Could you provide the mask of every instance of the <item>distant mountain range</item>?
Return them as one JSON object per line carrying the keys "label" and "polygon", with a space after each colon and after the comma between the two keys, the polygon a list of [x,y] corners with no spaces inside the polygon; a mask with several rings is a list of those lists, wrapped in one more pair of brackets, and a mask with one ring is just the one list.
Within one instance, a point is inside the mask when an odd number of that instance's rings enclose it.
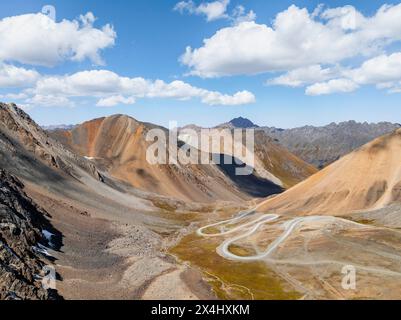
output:
{"label": "distant mountain range", "polygon": [[[253,129],[264,132],[272,139],[274,143],[283,147],[288,150],[301,159],[318,168],[322,168],[335,161],[363,145],[376,138],[394,131],[401,128],[401,124],[388,122],[370,123],[365,122],[361,123],[352,120],[339,123],[334,123],[324,126],[306,126],[288,129],[264,126],[259,126],[247,118],[239,117],[230,121],[216,126],[215,128],[232,130],[236,128]],[[55,125],[53,126],[42,126],[43,129],[50,132],[55,131],[73,130],[77,125]],[[179,129],[191,129],[198,130],[202,127],[192,124]]]}
{"label": "distant mountain range", "polygon": [[400,124],[386,122],[374,123],[360,123],[353,121],[334,123],[321,127],[307,126],[286,130],[266,127],[260,128],[274,139],[278,143],[286,148],[302,159],[319,168],[324,167],[372,140],[378,137],[392,132],[400,128]]}
{"label": "distant mountain range", "polygon": [[60,124],[62,125],[57,125],[41,126],[42,129],[47,131],[62,130],[71,130],[76,126],[74,125],[70,125]]}
{"label": "distant mountain range", "polygon": [[260,127],[256,125],[250,120],[242,118],[236,118],[227,123],[216,126],[226,128],[254,128],[257,130],[263,131],[269,136],[274,139],[274,142],[284,147],[305,161],[319,168],[324,167],[372,140],[378,137],[392,132],[400,128],[401,124],[388,122],[370,123],[359,123],[355,121],[350,121],[338,123],[332,123],[328,125],[319,127],[311,126],[306,126],[290,129],[284,129],[272,127]]}

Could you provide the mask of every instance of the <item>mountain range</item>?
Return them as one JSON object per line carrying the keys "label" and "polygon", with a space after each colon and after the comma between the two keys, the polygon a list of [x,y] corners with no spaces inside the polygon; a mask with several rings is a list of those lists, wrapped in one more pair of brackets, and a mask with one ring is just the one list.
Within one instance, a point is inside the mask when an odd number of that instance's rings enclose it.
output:
{"label": "mountain range", "polygon": [[[357,122],[352,120],[338,123],[333,123],[323,126],[308,126],[286,129],[257,125],[247,118],[239,117],[214,127],[218,129],[255,129],[256,132],[263,131],[276,144],[286,149],[301,159],[319,169],[323,168],[333,162],[352,151],[376,138],[389,133],[401,127],[400,123],[382,122],[377,123]],[[73,130],[75,125],[57,125],[55,126],[46,126],[42,128],[50,132],[55,131]],[[193,124],[180,128],[183,129],[188,129],[201,130],[199,126]]]}
{"label": "mountain range", "polygon": [[[36,124],[29,115],[13,104],[0,104],[0,299],[160,299],[325,298],[400,297],[395,288],[401,286],[399,264],[401,250],[399,233],[401,200],[401,130],[399,125],[387,123],[372,124],[349,122],[320,127],[308,127],[284,130],[257,126],[241,117],[213,129],[224,138],[235,128],[255,128],[255,156],[251,176],[236,176],[235,171],[239,164],[169,164],[151,165],[146,159],[146,151],[151,143],[145,137],[152,128],[168,134],[168,129],[121,115],[99,118],[74,126],[51,128],[47,131]],[[339,266],[358,263],[360,291],[343,291],[338,280]],[[193,125],[179,129],[180,145],[196,146],[194,136],[202,129]],[[49,267],[56,269],[56,288],[44,288],[41,284]],[[248,148],[242,139],[233,139],[232,147]],[[220,158],[226,157],[224,148],[219,147],[212,152]],[[239,155],[240,162],[247,165],[249,158]],[[205,153],[202,146],[197,146],[200,154]],[[320,171],[311,164],[323,167]]]}
{"label": "mountain range", "polygon": [[274,139],[279,144],[285,147],[305,161],[319,168],[322,168],[335,161],[352,151],[376,138],[389,133],[401,127],[401,125],[396,123],[383,122],[377,123],[360,123],[353,121],[346,121],[348,122],[334,123],[322,127],[306,126],[287,130],[267,127],[261,129]]}
{"label": "mountain range", "polygon": [[[263,148],[268,151],[273,164],[265,159],[257,160],[261,167],[250,176],[236,176],[232,173],[235,165],[201,165],[191,164],[178,166],[169,164],[151,165],[146,160],[146,150],[152,144],[146,141],[146,134],[153,128],[162,129],[168,137],[167,129],[138,121],[127,116],[120,115],[88,121],[69,130],[54,130],[50,132],[51,136],[60,141],[69,149],[77,154],[90,159],[100,168],[119,180],[124,181],[138,189],[184,200],[204,202],[216,200],[245,200],[255,196],[262,197],[276,193],[301,181],[308,176],[315,172],[313,168],[284,149],[275,145],[266,137],[261,138],[260,143],[256,143],[258,149]],[[284,166],[292,169],[287,171]]]}
{"label": "mountain range", "polygon": [[258,131],[262,131],[272,138],[276,144],[280,145],[288,150],[298,157],[320,169],[337,160],[352,151],[376,138],[389,133],[397,129],[401,128],[401,124],[388,122],[370,123],[365,122],[361,123],[351,120],[346,122],[334,123],[324,126],[305,126],[296,128],[286,129],[264,126],[258,126],[248,119],[240,117],[232,120],[226,123],[216,126],[216,128],[230,128],[228,129],[242,128],[247,129],[252,128]]}

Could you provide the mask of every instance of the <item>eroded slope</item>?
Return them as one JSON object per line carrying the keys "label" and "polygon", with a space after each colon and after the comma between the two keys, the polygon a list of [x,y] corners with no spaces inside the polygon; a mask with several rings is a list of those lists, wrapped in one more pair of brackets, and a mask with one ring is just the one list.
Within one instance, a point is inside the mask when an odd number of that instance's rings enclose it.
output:
{"label": "eroded slope", "polygon": [[345,214],[353,211],[370,210],[383,208],[393,203],[401,203],[401,128],[388,135],[378,138],[327,167],[291,189],[280,195],[261,204],[257,209],[263,211],[274,210],[280,212],[286,212],[290,214],[302,214],[306,215],[317,214]]}

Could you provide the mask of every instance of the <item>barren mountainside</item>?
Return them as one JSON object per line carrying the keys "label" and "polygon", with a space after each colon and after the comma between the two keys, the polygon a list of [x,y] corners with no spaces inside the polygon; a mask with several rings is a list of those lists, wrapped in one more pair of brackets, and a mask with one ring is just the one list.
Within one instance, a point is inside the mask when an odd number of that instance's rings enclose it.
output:
{"label": "barren mountainside", "polygon": [[[271,137],[261,130],[254,130],[254,146],[253,150],[246,146],[245,141],[246,134],[244,130],[242,132],[242,141],[240,138],[232,139],[235,135],[233,129],[244,129],[232,126],[227,126],[223,125],[218,127],[210,129],[210,136],[219,135],[220,139],[216,139],[209,136],[208,137],[214,153],[224,153],[225,146],[220,145],[220,141],[227,142],[231,150],[235,145],[237,149],[243,148],[248,149],[250,155],[254,154],[254,159],[250,161],[256,174],[261,177],[272,181],[285,189],[290,188],[311,175],[318,171],[317,169],[303,160],[293,154],[283,147],[275,143]],[[193,137],[194,133],[202,133],[202,128],[192,125],[180,129],[179,137],[187,143],[194,146],[199,144],[199,139],[197,136]],[[245,163],[248,163],[246,154],[244,153],[240,160]],[[246,129],[252,129],[256,128],[253,123]],[[229,123],[235,123],[234,119]]]}
{"label": "barren mountainside", "polygon": [[[153,142],[146,141],[146,133],[157,126],[140,122],[123,114],[109,117],[92,120],[77,126],[72,130],[57,130],[49,133],[55,138],[76,153],[92,160],[100,168],[119,180],[125,181],[134,187],[142,190],[186,200],[205,202],[216,200],[228,200],[237,201],[249,199],[253,196],[262,196],[280,192],[280,188],[270,181],[253,176],[244,177],[246,184],[239,181],[232,181],[229,175],[216,165],[200,165],[190,164],[186,165],[162,164],[154,165],[149,163],[146,158],[146,151]],[[156,128],[163,130],[168,137],[168,131],[160,127]]]}
{"label": "barren mountainside", "polygon": [[394,132],[378,138],[340,159],[284,193],[266,201],[258,209],[263,211],[270,210],[292,214],[302,214],[306,215],[319,214],[345,214],[353,211],[382,209],[392,204],[401,202],[401,128]]}
{"label": "barren mountainside", "polygon": [[39,127],[26,113],[13,104],[6,104],[0,103],[0,167],[5,168],[11,172],[16,173],[30,180],[40,181],[43,176],[50,175],[50,171],[54,170],[63,173],[76,179],[81,178],[82,171],[101,181],[102,177],[93,164],[85,159],[72,153],[61,144],[49,137],[46,132]]}
{"label": "barren mountainside", "polygon": [[271,172],[282,181],[284,188],[290,188],[317,172],[317,169],[283,147],[274,143],[273,139],[267,135],[262,131],[255,131],[255,152],[256,158],[267,171]]}
{"label": "barren mountainside", "polygon": [[51,137],[42,129],[24,112],[13,104],[0,104],[0,168],[4,169],[16,176],[32,189],[37,190],[44,190],[63,198],[73,199],[91,207],[96,207],[98,212],[104,215],[114,212],[121,215],[129,208],[133,207],[143,211],[152,210],[152,205],[145,199],[145,195],[139,194],[137,190],[131,189],[119,184],[97,168],[93,162],[69,150],[56,140]]}

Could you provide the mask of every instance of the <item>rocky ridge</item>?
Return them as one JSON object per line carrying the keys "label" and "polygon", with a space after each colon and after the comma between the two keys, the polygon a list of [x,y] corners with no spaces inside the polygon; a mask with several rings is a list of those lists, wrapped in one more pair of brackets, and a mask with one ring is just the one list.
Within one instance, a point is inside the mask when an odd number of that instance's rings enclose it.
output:
{"label": "rocky ridge", "polygon": [[58,298],[57,293],[51,289],[44,289],[42,285],[41,278],[46,275],[43,268],[46,264],[50,264],[46,251],[45,246],[50,246],[57,247],[58,237],[57,232],[51,227],[46,218],[47,213],[36,205],[23,191],[24,186],[20,180],[0,168],[0,300],[9,300],[32,299],[45,300]]}

